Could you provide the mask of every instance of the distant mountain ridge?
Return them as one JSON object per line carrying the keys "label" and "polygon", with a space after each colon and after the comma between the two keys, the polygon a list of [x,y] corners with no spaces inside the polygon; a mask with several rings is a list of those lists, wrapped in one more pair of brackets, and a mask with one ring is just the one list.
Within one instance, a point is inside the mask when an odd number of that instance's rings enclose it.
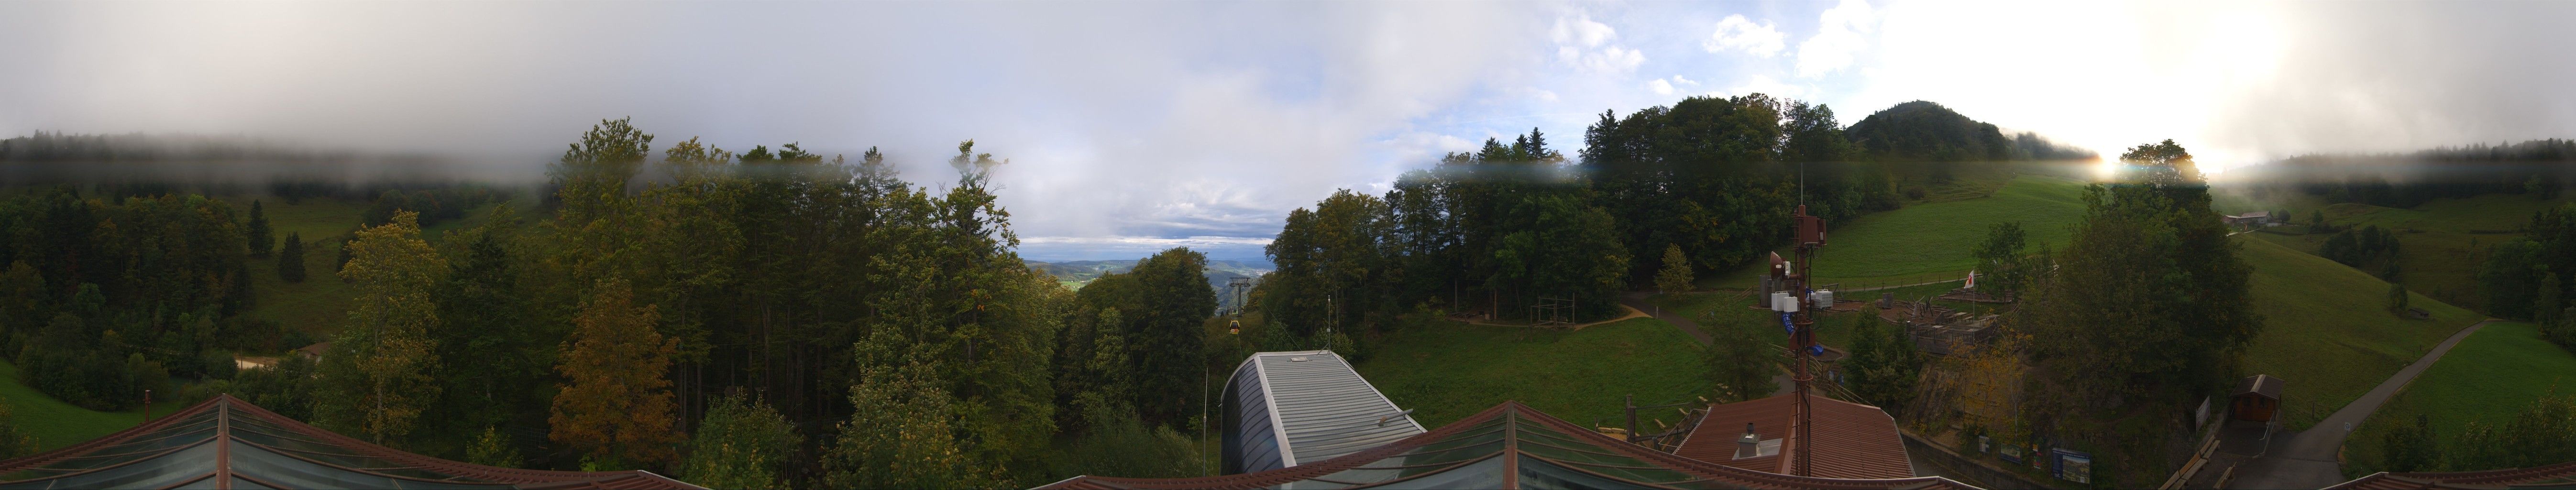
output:
{"label": "distant mountain ridge", "polygon": [[[1135,259],[1115,260],[1095,260],[1048,262],[1024,259],[1023,263],[1031,268],[1056,277],[1060,282],[1071,288],[1077,289],[1106,274],[1128,272],[1139,260]],[[1203,274],[1212,288],[1218,293],[1218,302],[1221,307],[1233,306],[1233,299],[1225,288],[1233,277],[1250,277],[1257,282],[1261,276],[1275,270],[1275,265],[1265,261],[1219,260],[1209,260]]]}

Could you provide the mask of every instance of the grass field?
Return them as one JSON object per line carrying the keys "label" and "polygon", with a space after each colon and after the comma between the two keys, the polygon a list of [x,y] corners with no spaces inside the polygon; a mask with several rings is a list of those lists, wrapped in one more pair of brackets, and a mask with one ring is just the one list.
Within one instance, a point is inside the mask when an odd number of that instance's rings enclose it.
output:
{"label": "grass field", "polygon": [[1581,425],[1622,414],[1622,397],[1634,394],[1639,405],[1679,402],[1709,393],[1712,385],[1702,374],[1701,348],[1684,333],[1664,322],[1645,317],[1569,331],[1468,325],[1440,319],[1388,335],[1371,358],[1357,366],[1358,371],[1399,406],[1418,410],[1413,416],[1427,427],[1438,427],[1508,400],[1516,400],[1549,414]]}
{"label": "grass field", "polygon": [[[2521,236],[2519,231],[2536,211],[2567,200],[2541,201],[2525,195],[2493,194],[2461,199],[2439,199],[2414,208],[2391,208],[2351,203],[2293,209],[2295,229],[2304,230],[2312,211],[2322,211],[2330,223],[2350,227],[2375,226],[2395,230],[2400,243],[2400,280],[2411,289],[2465,308],[2484,311],[2484,295],[2477,290],[2475,276],[2489,246]],[[2312,254],[2331,234],[2289,235],[2262,233],[2246,234]],[[2375,265],[2370,272],[2379,273]]]}
{"label": "grass field", "polygon": [[2404,319],[2385,310],[2387,283],[2337,263],[2262,240],[2240,239],[2242,258],[2255,266],[2252,281],[2255,310],[2266,317],[2265,327],[2248,348],[2243,361],[2249,373],[2269,374],[2284,379],[2287,426],[2301,431],[2361,395],[2459,330],[2484,318],[2480,315],[2415,294],[2409,304],[2433,312],[2432,320]]}
{"label": "grass field", "polygon": [[[91,410],[63,402],[20,383],[18,367],[0,360],[0,399],[5,399],[18,426],[37,438],[40,448],[48,450],[86,441],[140,424],[143,416],[142,409],[119,412],[103,412]],[[155,414],[169,414],[181,407],[175,402],[155,402],[150,411]]]}
{"label": "grass field", "polygon": [[[2040,243],[2062,245],[2070,235],[2069,227],[2081,219],[2083,182],[2051,177],[2025,175],[2016,177],[1989,196],[1914,205],[1831,225],[1830,245],[1819,251],[1815,271],[1821,282],[1869,283],[1875,285],[1910,283],[1956,278],[1975,266],[1971,248],[1985,239],[1989,225],[2020,221],[2035,248]],[[1738,289],[1756,285],[1760,268],[1748,267],[1711,277],[1703,286]]]}
{"label": "grass field", "polygon": [[2576,354],[2540,339],[2536,324],[2498,321],[2469,336],[2378,411],[2346,441],[2347,474],[2366,474],[2379,471],[2385,431],[2397,424],[2412,424],[2418,414],[2430,415],[2438,443],[2447,448],[2471,420],[2501,425],[2542,395],[2576,392]]}

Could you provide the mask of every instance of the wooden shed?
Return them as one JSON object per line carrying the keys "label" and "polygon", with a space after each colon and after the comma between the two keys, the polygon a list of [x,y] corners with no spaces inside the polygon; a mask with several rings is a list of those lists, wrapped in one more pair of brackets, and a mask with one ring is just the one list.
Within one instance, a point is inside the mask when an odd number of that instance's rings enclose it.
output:
{"label": "wooden shed", "polygon": [[2267,375],[2259,374],[2242,380],[2232,394],[2229,409],[2232,419],[2247,421],[2269,422],[2274,420],[2282,399],[2283,380]]}

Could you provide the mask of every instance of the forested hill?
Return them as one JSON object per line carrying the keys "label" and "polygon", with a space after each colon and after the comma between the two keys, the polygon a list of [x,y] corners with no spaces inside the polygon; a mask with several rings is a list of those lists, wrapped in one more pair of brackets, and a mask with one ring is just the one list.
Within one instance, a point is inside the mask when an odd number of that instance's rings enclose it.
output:
{"label": "forested hill", "polygon": [[1844,131],[1851,143],[1877,160],[1888,162],[1930,162],[1934,164],[1895,169],[1901,172],[1913,170],[1908,176],[1940,181],[1949,179],[1956,169],[1941,162],[1982,161],[2089,159],[2097,156],[2093,152],[2055,144],[2033,133],[2025,132],[2006,137],[1996,125],[1977,121],[1937,103],[1918,100],[1899,104],[1869,115]]}

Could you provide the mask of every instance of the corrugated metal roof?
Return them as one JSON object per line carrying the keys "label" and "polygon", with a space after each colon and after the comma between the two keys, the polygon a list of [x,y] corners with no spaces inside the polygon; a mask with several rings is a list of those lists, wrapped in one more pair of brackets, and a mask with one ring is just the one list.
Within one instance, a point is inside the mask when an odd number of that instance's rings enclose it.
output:
{"label": "corrugated metal roof", "polygon": [[1681,456],[1720,465],[1773,473],[1789,474],[1794,463],[1788,453],[1739,459],[1735,458],[1738,439],[1747,423],[1752,423],[1759,439],[1786,439],[1785,445],[1806,445],[1810,451],[1810,476],[1825,478],[1871,479],[1909,478],[1915,476],[1893,419],[1877,407],[1812,395],[1808,404],[1814,412],[1808,432],[1811,441],[1799,441],[1793,436],[1798,394],[1789,394],[1736,403],[1713,405],[1675,452]]}
{"label": "corrugated metal roof", "polygon": [[1325,460],[1371,448],[1425,432],[1424,428],[1365,380],[1341,357],[1329,351],[1261,352],[1246,360],[1247,367],[1258,370],[1254,378],[1263,385],[1282,445],[1282,459],[1286,466]]}
{"label": "corrugated metal roof", "polygon": [[1338,458],[1269,471],[1213,477],[1154,479],[1078,476],[1039,487],[1047,489],[1259,489],[1308,488],[1731,488],[1846,489],[1969,489],[1974,487],[1941,477],[1874,479],[1801,477],[1741,469],[1685,458],[1622,441],[1538,412],[1516,402],[1507,402],[1439,429]]}
{"label": "corrugated metal roof", "polygon": [[697,489],[703,488],[645,471],[580,472],[515,469],[470,464],[409,453],[316,428],[223,394],[144,424],[69,447],[0,462],[1,488],[498,488]]}

